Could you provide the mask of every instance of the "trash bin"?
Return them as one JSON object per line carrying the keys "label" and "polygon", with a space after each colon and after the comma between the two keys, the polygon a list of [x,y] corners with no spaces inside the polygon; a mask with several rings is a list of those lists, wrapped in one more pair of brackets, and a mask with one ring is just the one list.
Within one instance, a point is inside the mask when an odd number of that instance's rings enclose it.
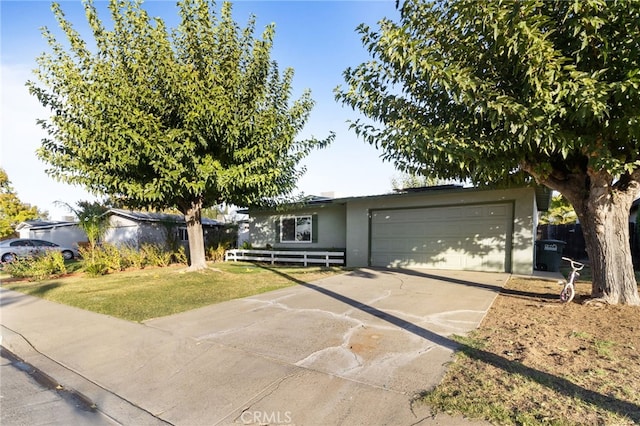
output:
{"label": "trash bin", "polygon": [[559,272],[561,260],[564,248],[566,246],[566,242],[559,240],[538,240],[536,243],[536,253],[535,269],[543,271]]}

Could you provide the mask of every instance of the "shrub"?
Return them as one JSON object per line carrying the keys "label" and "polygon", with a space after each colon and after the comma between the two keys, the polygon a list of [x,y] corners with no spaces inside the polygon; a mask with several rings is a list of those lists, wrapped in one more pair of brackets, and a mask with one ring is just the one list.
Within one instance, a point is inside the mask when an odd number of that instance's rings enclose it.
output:
{"label": "shrub", "polygon": [[12,276],[18,278],[27,278],[33,280],[38,281],[62,275],[67,272],[63,255],[59,252],[49,251],[41,255],[30,258],[21,258],[5,265],[4,270]]}
{"label": "shrub", "polygon": [[187,257],[185,247],[181,246],[173,253],[172,257],[172,261],[175,263],[184,264],[188,264],[188,259]]}
{"label": "shrub", "polygon": [[3,271],[7,273],[11,276],[17,278],[26,278],[30,277],[29,271],[32,265],[32,259],[24,258],[18,258],[13,261],[3,265]]}
{"label": "shrub", "polygon": [[146,266],[145,263],[145,259],[143,253],[135,247],[129,245],[125,245],[118,248],[121,260],[121,266],[123,269],[130,268],[142,269]]}
{"label": "shrub", "polygon": [[84,270],[89,276],[98,277],[96,276],[106,275],[109,271],[107,265],[99,261],[90,261],[84,265]]}
{"label": "shrub", "polygon": [[140,251],[141,251],[147,264],[151,266],[158,266],[165,267],[170,265],[173,255],[173,253],[159,246],[150,244],[143,244]]}
{"label": "shrub", "polygon": [[229,246],[229,242],[219,242],[216,248],[211,247],[207,248],[206,253],[206,258],[211,261],[216,262],[220,262],[224,261],[225,253]]}
{"label": "shrub", "polygon": [[120,271],[126,268],[126,264],[119,250],[115,245],[109,244],[101,244],[103,245],[92,247],[80,247],[79,250],[80,254],[83,259],[83,268],[86,273],[92,276],[106,275],[109,272]]}
{"label": "shrub", "polygon": [[97,252],[99,256],[100,261],[105,264],[110,271],[120,271],[124,270],[128,266],[126,261],[121,252],[120,248],[112,244],[107,244],[105,243],[100,246]]}

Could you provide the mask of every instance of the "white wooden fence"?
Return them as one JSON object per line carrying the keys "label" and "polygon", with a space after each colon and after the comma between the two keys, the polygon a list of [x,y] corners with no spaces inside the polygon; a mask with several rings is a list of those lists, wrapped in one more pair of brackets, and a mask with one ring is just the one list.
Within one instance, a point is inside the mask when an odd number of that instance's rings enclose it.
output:
{"label": "white wooden fence", "polygon": [[297,251],[257,250],[233,249],[225,252],[225,261],[252,261],[269,262],[273,264],[277,262],[282,263],[301,263],[305,266],[312,264],[323,264],[327,267],[333,265],[344,265],[344,252],[338,251]]}

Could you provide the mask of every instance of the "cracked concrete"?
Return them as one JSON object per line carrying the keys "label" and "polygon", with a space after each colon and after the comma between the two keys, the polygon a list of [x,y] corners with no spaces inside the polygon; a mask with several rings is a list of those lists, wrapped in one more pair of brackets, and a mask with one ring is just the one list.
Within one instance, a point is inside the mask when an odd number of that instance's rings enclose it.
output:
{"label": "cracked concrete", "polygon": [[[306,284],[152,320],[139,324],[99,315],[2,290],[4,337],[3,345],[26,348],[16,342],[25,338],[39,353],[17,352],[26,361],[40,362],[42,355],[63,367],[55,372],[59,381],[72,374],[78,388],[113,418],[123,424],[229,425],[233,424],[357,425],[470,424],[467,420],[441,415],[433,417],[427,407],[416,401],[415,396],[439,383],[457,345],[449,336],[463,334],[477,327],[508,276],[503,274],[449,271],[396,271],[363,269]],[[114,403],[114,396],[128,404],[126,410]],[[77,378],[86,378],[84,386]]]}

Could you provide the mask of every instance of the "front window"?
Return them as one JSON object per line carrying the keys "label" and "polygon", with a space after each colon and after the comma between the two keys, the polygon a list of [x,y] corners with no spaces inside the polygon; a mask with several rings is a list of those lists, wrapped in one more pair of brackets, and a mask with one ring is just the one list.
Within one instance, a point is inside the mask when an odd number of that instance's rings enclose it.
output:
{"label": "front window", "polygon": [[291,217],[281,218],[281,229],[280,242],[312,242],[312,216],[298,216],[296,217]]}
{"label": "front window", "polygon": [[188,236],[187,229],[185,228],[177,228],[176,231],[178,240],[184,242],[184,241],[188,241]]}

